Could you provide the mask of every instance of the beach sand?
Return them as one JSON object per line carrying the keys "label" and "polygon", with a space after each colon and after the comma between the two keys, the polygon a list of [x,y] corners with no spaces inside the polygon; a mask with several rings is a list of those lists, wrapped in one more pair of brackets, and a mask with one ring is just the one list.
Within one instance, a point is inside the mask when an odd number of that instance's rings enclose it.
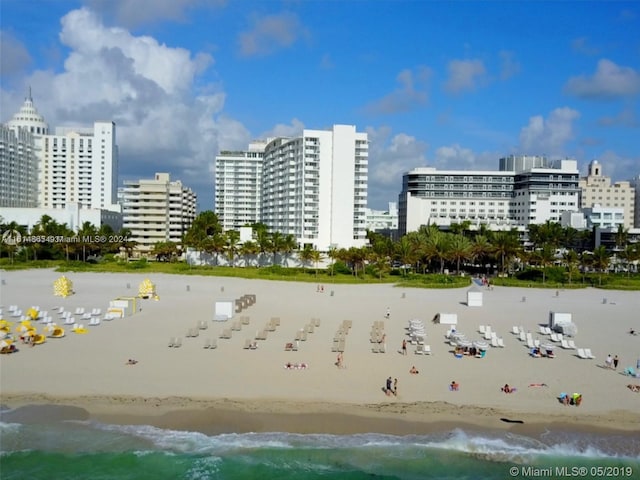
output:
{"label": "beach sand", "polygon": [[[13,412],[22,420],[44,409],[80,407],[64,411],[76,418],[92,418],[110,423],[144,424],[209,433],[264,431],[336,433],[378,432],[400,434],[445,430],[457,425],[489,429],[540,430],[558,424],[575,431],[605,429],[632,432],[640,431],[640,394],[631,392],[625,385],[639,382],[620,373],[640,357],[640,337],[627,334],[630,327],[639,328],[640,294],[636,292],[581,290],[557,290],[506,288],[483,290],[483,307],[466,306],[467,288],[446,290],[403,289],[388,285],[324,285],[324,293],[317,292],[317,284],[180,275],[67,273],[76,293],[64,299],[53,295],[53,282],[62,275],[50,270],[1,272],[0,300],[6,319],[9,305],[16,305],[24,311],[34,304],[56,317],[54,306],[73,311],[78,307],[107,309],[110,300],[120,296],[136,296],[139,284],[147,277],[156,284],[159,300],[138,300],[142,310],[132,316],[88,326],[89,334],[77,336],[68,329],[66,336],[35,347],[20,345],[20,352],[0,357],[0,402],[7,407],[26,407]],[[543,341],[548,338],[538,334],[538,325],[547,323],[550,311],[571,313],[578,328],[575,344],[592,349],[596,360],[580,360],[574,351],[556,347],[556,359],[531,358],[526,347],[510,332],[513,325],[523,326]],[[485,358],[455,358],[445,336],[448,327],[430,322],[437,312],[458,313],[458,329],[470,339],[480,339],[478,325],[490,325],[504,340],[506,348],[490,348]],[[257,302],[236,316],[249,315],[250,323],[227,340],[216,337],[233,322],[213,322],[215,301],[237,299],[244,294],[256,294]],[[409,319],[423,319],[433,355],[416,355],[411,344],[405,357],[400,351]],[[335,367],[336,353],[331,351],[333,337],[343,320],[353,321],[346,339],[345,369]],[[386,353],[372,353],[369,335],[373,321],[385,321]],[[280,326],[253,350],[242,349],[245,342],[265,326],[271,317],[280,317]],[[313,317],[322,322],[293,353],[283,349]],[[585,400],[578,408],[558,403],[559,392],[580,392]],[[382,389],[388,376],[398,379],[398,396],[386,396]],[[617,372],[601,367],[607,354],[620,356]],[[194,339],[184,336],[202,320],[209,326]],[[308,369],[284,369],[286,362],[308,364]],[[168,348],[170,337],[182,337],[181,348]],[[514,394],[503,394],[499,388],[506,383],[518,389]],[[216,349],[202,348],[208,338],[217,338]],[[447,388],[453,379],[461,385],[456,393]],[[421,372],[415,376],[408,372],[413,365]],[[137,365],[125,365],[129,358],[138,360]],[[509,423],[500,419],[519,420],[525,423]],[[388,307],[391,318],[384,319]]]}

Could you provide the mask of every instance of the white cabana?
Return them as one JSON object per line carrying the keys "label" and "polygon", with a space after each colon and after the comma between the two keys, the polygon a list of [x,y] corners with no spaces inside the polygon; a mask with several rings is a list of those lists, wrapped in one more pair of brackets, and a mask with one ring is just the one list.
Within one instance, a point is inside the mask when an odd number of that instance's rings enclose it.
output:
{"label": "white cabana", "polygon": [[224,301],[215,301],[214,320],[217,321],[226,321],[233,318],[234,312],[234,302],[228,300]]}
{"label": "white cabana", "polygon": [[453,313],[439,313],[434,317],[433,322],[436,323],[450,325],[457,325],[457,314]]}
{"label": "white cabana", "polygon": [[472,307],[479,307],[483,306],[483,292],[475,287],[471,287],[467,292],[467,306]]}

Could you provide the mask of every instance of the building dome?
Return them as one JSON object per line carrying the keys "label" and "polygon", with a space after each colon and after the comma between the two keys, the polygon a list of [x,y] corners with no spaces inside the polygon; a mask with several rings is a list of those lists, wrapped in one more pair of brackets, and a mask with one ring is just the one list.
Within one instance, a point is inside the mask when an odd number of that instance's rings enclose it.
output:
{"label": "building dome", "polygon": [[39,114],[33,103],[33,100],[31,96],[31,89],[29,89],[29,93],[20,109],[7,124],[8,127],[13,128],[21,127],[26,129],[35,135],[45,135],[49,133],[49,129],[48,125],[45,121],[43,116]]}

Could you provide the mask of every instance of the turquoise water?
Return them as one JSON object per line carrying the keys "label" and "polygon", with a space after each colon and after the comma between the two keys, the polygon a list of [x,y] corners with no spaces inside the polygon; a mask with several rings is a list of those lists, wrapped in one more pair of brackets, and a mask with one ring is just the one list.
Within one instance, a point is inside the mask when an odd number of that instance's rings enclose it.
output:
{"label": "turquoise water", "polygon": [[640,478],[640,438],[546,432],[539,440],[502,433],[496,435],[469,433],[462,430],[426,435],[397,436],[378,434],[340,435],[323,435],[276,433],[257,433],[210,435],[194,432],[164,430],[149,426],[106,425],[89,421],[72,421],[36,424],[0,423],[0,479],[47,480],[58,479],[125,480],[285,479],[297,480],[332,479],[350,480],[369,479],[513,479],[510,469],[517,468],[518,478],[567,478],[572,468],[586,468],[587,475],[573,475],[582,478],[604,478],[596,468],[607,467],[618,478]]}

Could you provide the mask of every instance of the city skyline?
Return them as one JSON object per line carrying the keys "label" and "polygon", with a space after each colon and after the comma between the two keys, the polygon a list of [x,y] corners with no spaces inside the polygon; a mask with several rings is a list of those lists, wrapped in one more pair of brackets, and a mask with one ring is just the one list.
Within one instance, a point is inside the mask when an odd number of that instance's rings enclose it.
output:
{"label": "city skyline", "polygon": [[603,165],[604,174],[620,181],[640,174],[638,98],[640,93],[640,8],[636,2],[498,2],[334,1],[114,0],[35,0],[30,2],[2,1],[0,109],[4,123],[20,108],[31,86],[35,105],[51,126],[85,126],[97,121],[116,121],[120,154],[120,181],[141,179],[163,170],[197,192],[199,210],[212,210],[215,156],[222,150],[243,150],[252,140],[275,136],[297,136],[305,129],[325,129],[334,124],[350,124],[369,135],[369,208],[381,209],[396,201],[402,188],[402,173],[421,166],[461,170],[498,170],[498,158],[511,154],[546,155],[551,158],[570,157],[578,160],[581,175],[585,175],[588,163],[595,158]]}

